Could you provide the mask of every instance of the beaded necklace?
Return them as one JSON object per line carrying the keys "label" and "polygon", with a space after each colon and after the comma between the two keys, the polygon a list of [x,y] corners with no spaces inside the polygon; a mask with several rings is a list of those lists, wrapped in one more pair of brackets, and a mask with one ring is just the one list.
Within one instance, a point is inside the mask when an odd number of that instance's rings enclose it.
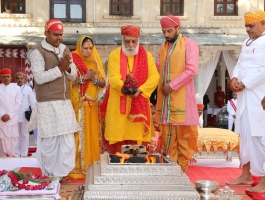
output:
{"label": "beaded necklace", "polygon": [[[250,38],[246,41],[246,46],[248,46],[251,45],[251,43],[260,37],[264,36],[265,34],[262,34],[262,35],[254,39],[252,39]],[[251,41],[250,40],[251,40]],[[250,41],[250,42],[249,42]]]}

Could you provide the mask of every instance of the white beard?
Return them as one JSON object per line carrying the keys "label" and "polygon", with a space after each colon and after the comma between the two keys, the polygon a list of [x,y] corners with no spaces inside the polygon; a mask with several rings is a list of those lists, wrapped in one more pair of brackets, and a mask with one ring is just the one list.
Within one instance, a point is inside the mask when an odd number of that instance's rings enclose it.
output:
{"label": "white beard", "polygon": [[139,48],[139,40],[138,38],[138,43],[136,47],[134,48],[126,48],[122,39],[122,49],[123,53],[127,56],[136,56],[134,55],[138,54]]}

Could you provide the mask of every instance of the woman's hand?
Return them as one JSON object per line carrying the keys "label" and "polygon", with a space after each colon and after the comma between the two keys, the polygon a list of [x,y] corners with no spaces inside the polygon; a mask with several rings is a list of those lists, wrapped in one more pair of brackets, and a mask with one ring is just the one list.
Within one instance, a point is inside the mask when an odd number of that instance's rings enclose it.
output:
{"label": "woman's hand", "polygon": [[84,79],[84,80],[88,80],[92,81],[97,73],[97,71],[92,69],[89,69],[85,75],[83,75]]}

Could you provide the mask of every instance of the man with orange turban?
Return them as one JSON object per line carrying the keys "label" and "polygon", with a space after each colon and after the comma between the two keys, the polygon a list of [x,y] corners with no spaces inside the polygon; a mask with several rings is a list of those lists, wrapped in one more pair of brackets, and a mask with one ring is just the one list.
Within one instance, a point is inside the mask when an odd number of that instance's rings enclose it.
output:
{"label": "man with orange turban", "polygon": [[198,61],[199,49],[196,42],[184,36],[180,32],[181,23],[179,18],[175,16],[167,16],[160,19],[163,34],[166,40],[161,46],[158,58],[158,66],[161,78],[158,87],[157,93],[156,118],[156,122],[160,124],[161,136],[161,143],[165,153],[178,162],[184,172],[187,170],[190,159],[193,155],[196,149],[198,133],[197,126],[199,122],[198,112],[195,94],[194,81],[198,68]]}
{"label": "man with orange turban", "polygon": [[18,132],[18,118],[22,95],[21,94],[20,87],[15,83],[11,83],[11,78],[12,72],[9,68],[5,68],[0,71],[0,77],[2,82],[0,85],[0,119],[1,117],[0,124],[0,156],[15,156],[15,148],[18,142],[19,133]]}
{"label": "man with orange turban", "polygon": [[108,149],[109,153],[121,152],[121,145],[126,144],[141,144],[144,142],[149,142],[154,131],[151,125],[152,116],[150,110],[149,98],[152,93],[158,84],[159,76],[152,54],[145,50],[143,46],[139,45],[140,27],[132,25],[121,26],[122,42],[122,47],[119,47],[110,53],[108,62],[109,86],[106,93],[109,94],[108,100],[103,100],[106,107],[106,119],[105,138],[108,142]]}
{"label": "man with orange turban", "polygon": [[63,177],[68,175],[73,169],[75,165],[75,146],[74,133],[80,130],[80,127],[76,120],[76,117],[70,99],[70,80],[75,81],[77,73],[76,67],[72,61],[69,50],[62,42],[63,30],[63,25],[61,21],[54,19],[47,21],[45,25],[45,33],[46,38],[42,40],[41,44],[28,53],[34,78],[34,84],[37,102],[34,107],[29,125],[29,129],[30,131],[38,127],[37,152],[37,158],[43,174],[46,175],[58,177]]}
{"label": "man with orange turban", "polygon": [[255,10],[244,14],[246,31],[249,37],[243,42],[242,51],[233,72],[231,83],[231,90],[237,93],[237,103],[235,132],[240,134],[240,157],[241,165],[243,165],[243,170],[241,176],[240,176],[234,180],[227,182],[227,184],[235,185],[240,184],[253,184],[252,174],[260,177],[259,183],[245,192],[249,195],[260,195],[259,197],[255,197],[255,199],[262,199],[261,191],[264,195],[265,189],[265,113],[262,107],[261,102],[265,93],[265,61],[264,56],[265,48],[265,12],[262,10]]}

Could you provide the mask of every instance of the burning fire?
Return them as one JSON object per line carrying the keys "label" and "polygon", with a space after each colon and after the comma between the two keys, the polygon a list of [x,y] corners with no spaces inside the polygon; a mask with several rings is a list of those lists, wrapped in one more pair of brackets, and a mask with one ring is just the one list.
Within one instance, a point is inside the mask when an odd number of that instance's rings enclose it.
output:
{"label": "burning fire", "polygon": [[[121,161],[118,163],[138,163],[137,160],[137,159],[140,160],[140,159],[143,160],[143,157],[139,157],[135,156],[136,157],[131,157],[131,155],[117,152],[115,155],[119,157],[119,161]],[[156,163],[156,157],[152,155],[146,155],[145,158],[146,162],[142,162],[148,164]],[[139,163],[141,163],[140,161]],[[137,162],[134,162],[135,161]]]}

